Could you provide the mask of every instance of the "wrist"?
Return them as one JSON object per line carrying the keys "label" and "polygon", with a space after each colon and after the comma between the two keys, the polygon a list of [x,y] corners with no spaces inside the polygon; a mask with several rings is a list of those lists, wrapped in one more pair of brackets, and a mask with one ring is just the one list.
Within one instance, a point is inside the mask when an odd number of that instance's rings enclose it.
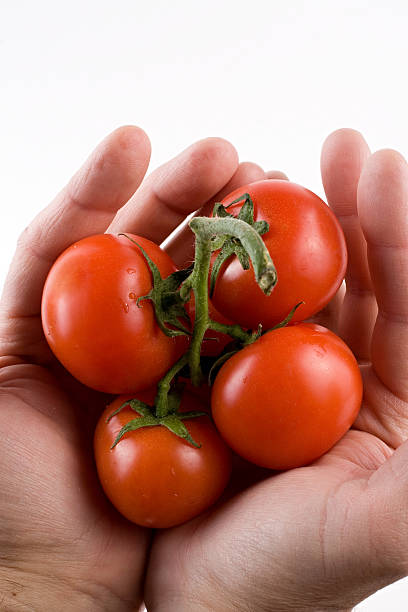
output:
{"label": "wrist", "polygon": [[82,579],[62,577],[52,575],[46,576],[41,573],[22,571],[15,568],[0,568],[0,601],[1,609],[10,612],[32,612],[42,610],[65,612],[130,612],[135,610],[135,602],[124,601],[106,587]]}

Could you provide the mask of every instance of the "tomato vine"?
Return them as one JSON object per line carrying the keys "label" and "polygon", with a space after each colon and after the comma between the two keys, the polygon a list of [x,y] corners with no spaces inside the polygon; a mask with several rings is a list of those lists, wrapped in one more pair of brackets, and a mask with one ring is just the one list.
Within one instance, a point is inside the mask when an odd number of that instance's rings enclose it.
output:
{"label": "tomato vine", "polygon": [[[191,445],[198,446],[191,437],[183,421],[187,418],[202,416],[202,412],[197,411],[186,414],[179,411],[180,395],[172,383],[176,377],[184,368],[188,367],[191,381],[194,386],[199,386],[204,379],[201,364],[201,347],[205,334],[208,329],[227,334],[244,346],[252,343],[261,335],[261,329],[247,331],[237,324],[229,325],[212,320],[209,315],[208,299],[211,256],[213,252],[220,249],[219,261],[223,261],[232,254],[236,254],[244,267],[248,268],[251,260],[256,281],[265,295],[270,295],[277,281],[276,268],[260,235],[268,231],[268,224],[263,221],[254,223],[253,204],[249,194],[245,193],[235,201],[243,200],[244,204],[238,216],[234,217],[219,203],[215,204],[213,217],[195,217],[188,223],[195,236],[195,257],[193,267],[178,271],[163,279],[154,263],[140,245],[130,238],[140,249],[146,259],[151,271],[153,280],[153,288],[147,295],[140,297],[138,301],[149,299],[153,304],[158,325],[165,334],[171,336],[191,334],[191,341],[188,349],[158,383],[154,406],[150,406],[136,399],[129,400],[119,407],[112,416],[126,406],[130,406],[140,416],[123,426],[113,443],[114,447],[128,431],[148,426],[161,425],[166,427],[176,435],[187,440]],[[192,334],[186,327],[184,304],[191,298],[191,292],[195,296],[195,316]],[[215,275],[213,272],[211,282],[215,282]],[[219,271],[221,263],[216,266]]]}

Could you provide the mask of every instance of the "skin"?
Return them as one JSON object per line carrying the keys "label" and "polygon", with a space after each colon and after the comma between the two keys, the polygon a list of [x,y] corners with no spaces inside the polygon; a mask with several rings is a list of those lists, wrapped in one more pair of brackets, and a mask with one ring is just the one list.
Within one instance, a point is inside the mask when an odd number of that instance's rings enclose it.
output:
{"label": "skin", "polygon": [[[239,478],[231,484],[228,497],[209,513],[183,526],[156,533],[148,556],[149,532],[126,522],[107,503],[97,482],[90,451],[92,432],[103,398],[76,384],[56,366],[43,339],[39,317],[42,284],[53,261],[66,246],[85,235],[106,231],[130,231],[160,242],[196,206],[208,210],[212,202],[240,185],[266,176],[260,168],[251,164],[239,165],[234,147],[219,139],[201,141],[149,176],[138,189],[149,161],[148,138],[137,128],[127,127],[110,135],[50,207],[40,214],[20,240],[1,301],[0,446],[1,591],[3,607],[8,610],[57,609],[64,610],[137,610],[144,596],[148,610],[161,611],[346,610],[377,589],[408,574],[407,466],[408,400],[408,286],[400,280],[408,274],[408,249],[406,207],[408,195],[408,168],[401,154],[388,150],[370,154],[362,135],[352,130],[339,130],[327,138],[322,151],[322,174],[327,197],[344,230],[349,252],[346,295],[339,294],[317,319],[340,333],[360,360],[365,388],[363,406],[354,427],[330,452],[311,466],[278,474],[240,464]],[[182,230],[166,247],[178,265],[191,259],[191,246]]]}

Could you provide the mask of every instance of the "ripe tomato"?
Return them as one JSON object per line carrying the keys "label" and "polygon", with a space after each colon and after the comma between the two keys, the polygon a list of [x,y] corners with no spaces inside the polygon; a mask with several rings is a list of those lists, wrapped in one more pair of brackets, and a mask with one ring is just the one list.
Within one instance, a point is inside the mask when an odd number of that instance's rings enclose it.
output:
{"label": "ripe tomato", "polygon": [[271,331],[233,356],[223,365],[216,378],[212,393],[212,411],[217,428],[231,448],[244,458],[258,465],[274,469],[286,469],[305,465],[316,459],[332,447],[352,425],[360,407],[362,396],[362,382],[358,365],[351,351],[343,341],[327,329],[317,325],[303,323]]}
{"label": "ripe tomato", "polygon": [[[162,426],[147,427],[127,433],[112,450],[111,447],[118,433],[127,422],[138,417],[137,413],[126,407],[106,424],[106,418],[128,398],[119,396],[103,413],[95,431],[94,446],[97,469],[103,489],[114,506],[129,520],[145,527],[164,528],[180,524],[200,514],[214,503],[222,493],[229,479],[231,468],[231,453],[207,416],[193,418],[184,422],[193,438],[201,447],[197,449]],[[202,410],[198,398],[185,392],[182,397],[181,410]],[[138,398],[146,402],[153,402],[154,391],[138,393]]]}
{"label": "ripe tomato", "polygon": [[[347,261],[346,245],[340,225],[329,207],[314,193],[296,184],[282,180],[265,180],[241,187],[223,199],[223,204],[227,205],[246,192],[250,195],[254,205],[254,220],[266,220],[269,224],[269,231],[262,236],[277,269],[278,281],[270,296],[265,296],[256,283],[252,267],[245,271],[236,257],[231,257],[223,266],[218,276],[212,299],[216,308],[228,318],[247,328],[256,328],[260,322],[264,329],[269,329],[284,319],[297,303],[304,302],[294,314],[292,322],[304,320],[323,308],[335,294],[341,283],[345,273]],[[236,216],[242,205],[242,201],[231,206],[228,211]]]}
{"label": "ripe tomato", "polygon": [[[42,302],[42,318],[45,337],[57,358],[73,376],[91,388],[110,393],[131,393],[155,384],[175,362],[187,348],[187,337],[168,338],[158,327],[151,301],[145,300],[137,306],[137,298],[148,293],[152,287],[152,275],[145,259],[137,246],[124,236],[103,234],[88,237],[72,245],[60,255],[51,269],[45,284]],[[142,246],[160,270],[162,277],[166,277],[177,269],[170,258],[158,245],[146,239],[128,234]]]}

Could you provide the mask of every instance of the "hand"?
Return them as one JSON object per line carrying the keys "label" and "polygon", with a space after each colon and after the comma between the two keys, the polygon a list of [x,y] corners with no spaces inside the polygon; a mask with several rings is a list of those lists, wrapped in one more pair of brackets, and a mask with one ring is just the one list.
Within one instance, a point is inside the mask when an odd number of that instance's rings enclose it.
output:
{"label": "hand", "polygon": [[98,483],[92,455],[92,440],[95,423],[108,398],[80,385],[59,366],[47,346],[41,329],[40,308],[42,288],[49,268],[64,248],[84,236],[106,231],[139,233],[159,243],[191,212],[213,198],[220,189],[248,180],[255,180],[264,173],[254,164],[238,165],[236,152],[230,144],[218,138],[200,141],[154,172],[139,186],[147,169],[151,147],[144,132],[136,128],[120,128],[105,139],[54,202],[38,216],[22,235],[5,285],[0,314],[0,552],[0,588],[2,609],[57,610],[135,610],[142,601],[143,579],[150,533],[126,521],[107,502]]}
{"label": "hand", "polygon": [[346,296],[340,293],[320,317],[344,338],[360,361],[365,388],[363,406],[355,425],[331,451],[310,466],[276,474],[242,464],[227,500],[205,515],[177,528],[157,533],[152,546],[146,581],[146,603],[149,610],[171,612],[203,611],[224,612],[243,610],[270,611],[320,611],[349,609],[376,590],[408,574],[408,497],[408,443],[403,444],[408,432],[408,222],[407,214],[408,168],[402,157],[394,151],[381,151],[370,156],[368,148],[360,134],[350,130],[341,130],[331,135],[324,144],[322,156],[322,176],[328,200],[344,229],[349,251]]}

